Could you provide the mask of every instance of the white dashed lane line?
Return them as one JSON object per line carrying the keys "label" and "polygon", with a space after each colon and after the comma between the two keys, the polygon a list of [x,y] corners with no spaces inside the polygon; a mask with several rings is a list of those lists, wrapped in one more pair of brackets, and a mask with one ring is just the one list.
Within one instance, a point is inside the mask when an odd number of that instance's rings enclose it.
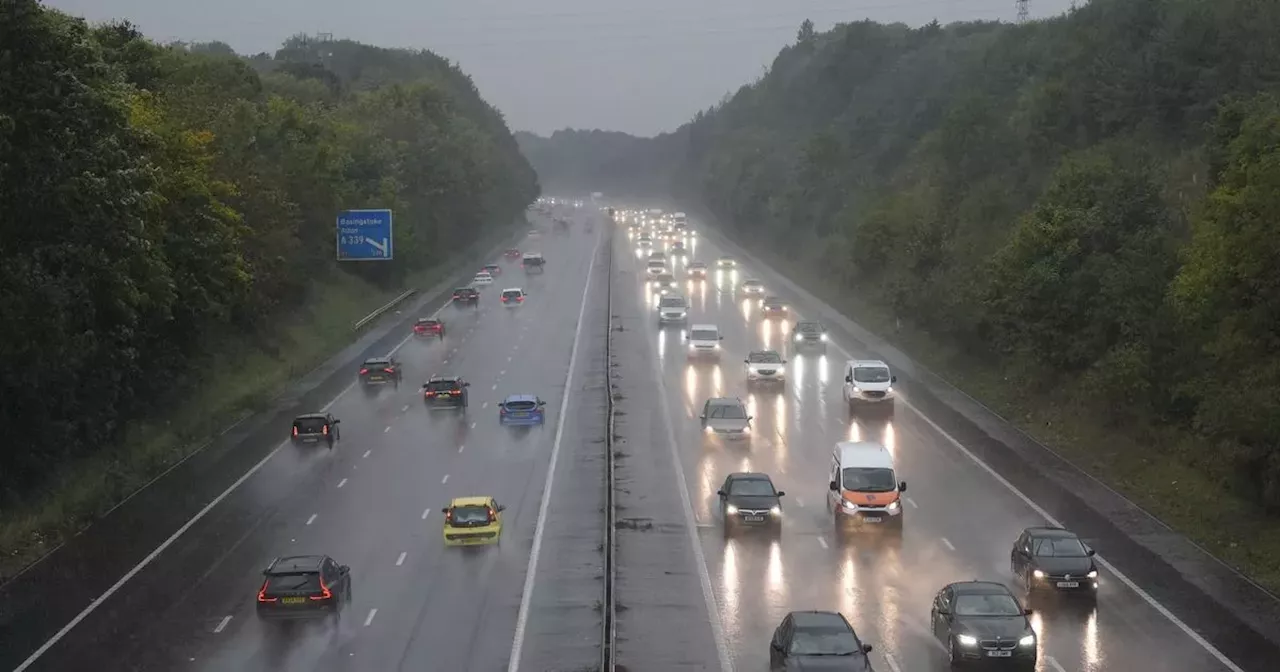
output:
{"label": "white dashed lane line", "polygon": [[1048,665],[1058,672],[1066,672],[1065,668],[1054,658],[1047,655],[1045,659]]}
{"label": "white dashed lane line", "polygon": [[447,473],[442,479],[442,484],[447,483],[449,476]]}
{"label": "white dashed lane line", "polygon": [[226,627],[232,619],[232,615],[228,615],[222,618],[213,631],[216,634],[221,633]]}
{"label": "white dashed lane line", "polygon": [[371,453],[371,449],[370,449],[368,450],[367,450],[363,453],[362,458],[368,458]]}
{"label": "white dashed lane line", "polygon": [[388,426],[384,428],[384,433],[388,433],[392,427]]}
{"label": "white dashed lane line", "polygon": [[912,499],[908,497],[906,498],[905,498],[908,504],[913,508],[919,508],[916,502]]}
{"label": "white dashed lane line", "polygon": [[462,453],[464,451],[465,447],[465,445],[460,445],[458,449],[458,453]]}
{"label": "white dashed lane line", "polygon": [[402,412],[407,412],[409,408],[409,405],[406,404],[402,409]]}
{"label": "white dashed lane line", "polygon": [[477,423],[473,421],[470,426],[471,429],[475,429],[477,425]]}
{"label": "white dashed lane line", "polygon": [[795,498],[796,505],[802,508],[804,507],[804,503],[803,500],[797,497],[798,498]]}
{"label": "white dashed lane line", "polygon": [[954,551],[956,550],[955,546],[947,538],[943,537],[940,539],[943,543],[949,550]]}
{"label": "white dashed lane line", "polygon": [[370,611],[364,622],[364,626],[367,627],[371,624],[378,610],[377,608],[370,609]]}
{"label": "white dashed lane line", "polygon": [[499,376],[501,379],[501,376],[505,375],[506,371],[505,370],[501,370],[500,372],[500,376]]}
{"label": "white dashed lane line", "polygon": [[492,390],[496,390],[497,388],[497,384],[493,384],[491,388]]}
{"label": "white dashed lane line", "polygon": [[407,552],[402,552],[399,556],[396,562],[396,566],[401,566],[403,563],[407,555]]}
{"label": "white dashed lane line", "polygon": [[507,361],[510,362],[513,360],[513,356],[508,356]]}
{"label": "white dashed lane line", "polygon": [[338,483],[337,488],[341,488],[346,484],[348,479],[344,478]]}
{"label": "white dashed lane line", "polygon": [[824,537],[820,536],[816,539],[823,549],[828,549],[828,544]]}
{"label": "white dashed lane line", "polygon": [[489,402],[485,401],[487,402],[483,402],[482,407],[482,409],[487,408]]}
{"label": "white dashed lane line", "polygon": [[316,519],[318,515],[313,513],[308,519],[306,522],[306,525],[311,525]]}
{"label": "white dashed lane line", "polygon": [[427,519],[430,513],[431,510],[432,509],[428,508],[423,510],[423,512],[420,518],[424,520]]}

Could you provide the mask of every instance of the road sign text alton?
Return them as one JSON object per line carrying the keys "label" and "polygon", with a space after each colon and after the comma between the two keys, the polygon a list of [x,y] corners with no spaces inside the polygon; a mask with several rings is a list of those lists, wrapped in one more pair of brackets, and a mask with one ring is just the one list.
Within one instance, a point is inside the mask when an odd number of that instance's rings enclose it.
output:
{"label": "road sign text alton", "polygon": [[340,213],[337,218],[336,247],[338,260],[369,260],[384,261],[393,260],[392,210],[350,210]]}

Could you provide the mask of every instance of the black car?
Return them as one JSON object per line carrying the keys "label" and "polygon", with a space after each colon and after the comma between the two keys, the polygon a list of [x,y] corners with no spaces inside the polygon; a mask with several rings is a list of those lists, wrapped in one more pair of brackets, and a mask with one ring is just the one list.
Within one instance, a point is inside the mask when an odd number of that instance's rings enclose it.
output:
{"label": "black car", "polygon": [[398,387],[402,376],[401,364],[392,356],[371,358],[363,363],[359,373],[360,380],[366,388],[381,385],[392,384]]}
{"label": "black car", "polygon": [[816,350],[826,354],[828,338],[825,327],[821,322],[813,321],[798,321],[793,328],[793,346],[796,351],[809,350]]}
{"label": "black car", "polygon": [[1031,612],[1022,605],[1007,587],[998,582],[974,581],[949,584],[936,594],[931,611],[931,629],[947,652],[952,668],[971,665],[1004,669],[1034,670],[1037,657],[1036,636],[1027,617]]}
{"label": "black car", "polygon": [[294,444],[317,443],[325,442],[331,449],[340,436],[339,425],[341,421],[326,413],[301,414],[295,418],[292,425],[291,439]]}
{"label": "black car", "polygon": [[276,559],[263,571],[265,579],[257,594],[257,613],[259,618],[269,620],[339,617],[342,610],[351,602],[351,583],[350,568],[335,562],[332,558],[322,555],[281,557]]}
{"label": "black car", "polygon": [[1095,552],[1080,540],[1076,533],[1057,527],[1031,527],[1024,530],[1015,542],[1011,551],[1011,571],[1026,587],[1028,596],[1043,591],[1077,594],[1091,598],[1095,598],[1098,584],[1098,573],[1094,558]]}
{"label": "black car", "polygon": [[469,383],[457,376],[433,376],[422,386],[424,402],[431,408],[455,408],[466,409],[468,405],[468,391]]}
{"label": "black car", "polygon": [[788,314],[788,307],[779,297],[768,297],[763,301],[761,310],[764,318],[785,318]]}
{"label": "black car", "polygon": [[770,644],[770,668],[772,672],[808,671],[855,672],[874,672],[867,654],[874,649],[871,645],[863,643],[847,620],[840,613],[823,611],[796,611],[788,614],[776,629]]}
{"label": "black car", "polygon": [[729,534],[737,527],[767,527],[776,532],[780,531],[782,522],[782,511],[780,505],[780,499],[786,492],[776,490],[768,474],[754,472],[738,472],[729,474],[718,492],[725,533]]}
{"label": "black car", "polygon": [[473,287],[456,288],[453,293],[452,301],[456,304],[463,305],[477,306],[480,298],[480,292]]}

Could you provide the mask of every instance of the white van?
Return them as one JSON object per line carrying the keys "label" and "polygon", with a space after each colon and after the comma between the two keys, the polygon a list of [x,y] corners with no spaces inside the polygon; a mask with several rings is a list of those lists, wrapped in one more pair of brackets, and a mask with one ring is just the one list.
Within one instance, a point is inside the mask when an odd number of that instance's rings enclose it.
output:
{"label": "white van", "polygon": [[849,527],[886,527],[901,531],[903,519],[903,504],[900,497],[907,487],[906,481],[899,481],[891,453],[883,444],[871,441],[837,443],[834,449],[829,474],[827,508],[832,514],[838,530],[842,531]]}
{"label": "white van", "polygon": [[693,358],[704,356],[712,357],[716,359],[720,359],[721,349],[720,341],[724,340],[716,325],[704,324],[693,324],[687,331],[688,357]]}
{"label": "white van", "polygon": [[848,360],[845,365],[843,381],[843,396],[850,413],[854,413],[859,405],[867,406],[880,405],[892,412],[895,396],[893,385],[896,381],[896,376],[892,374],[887,364],[879,360]]}

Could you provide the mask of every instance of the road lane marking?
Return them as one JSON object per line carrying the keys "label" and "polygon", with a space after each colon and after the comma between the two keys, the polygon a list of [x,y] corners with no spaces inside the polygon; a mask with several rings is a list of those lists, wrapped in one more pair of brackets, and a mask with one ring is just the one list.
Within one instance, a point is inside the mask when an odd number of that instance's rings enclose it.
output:
{"label": "road lane marking", "polygon": [[348,479],[344,478],[338,483],[337,488],[341,488],[346,484]]}
{"label": "road lane marking", "polygon": [[956,548],[946,537],[942,537],[941,540],[946,547],[952,551],[956,551]]}
{"label": "road lane marking", "polygon": [[470,426],[471,429],[475,429],[477,425],[477,423],[473,421]]}
{"label": "road lane marking", "polygon": [[905,498],[908,504],[913,508],[918,508],[917,504],[912,498],[908,497],[906,498]]}
{"label": "road lane marking", "polygon": [[377,608],[370,609],[370,611],[364,622],[364,626],[367,627],[371,624],[378,610]]}
{"label": "road lane marking", "polygon": [[368,458],[371,453],[371,449],[370,449],[368,450],[367,450],[363,453],[362,458]]}
{"label": "road lane marking", "polygon": [[450,359],[446,358],[442,360],[443,365],[444,364],[449,364]]}
{"label": "road lane marking", "polygon": [[386,426],[384,429],[384,433],[388,433],[389,432],[391,428],[390,426]]}
{"label": "road lane marking", "polygon": [[428,517],[432,509],[428,508],[423,510],[423,512],[421,516],[421,519],[426,520]]}
{"label": "road lane marking", "polygon": [[513,360],[513,356],[508,356],[507,361],[510,362]]}
{"label": "road lane marking", "polygon": [[402,552],[399,556],[396,562],[396,566],[402,566],[403,563],[407,555],[407,552]]}
{"label": "road lane marking", "polygon": [[460,453],[461,453],[464,451],[465,447],[465,445],[460,445],[457,452]]}
{"label": "road lane marking", "polygon": [[803,508],[804,506],[803,500],[797,497],[795,499],[797,506]]}
{"label": "road lane marking", "polygon": [[1053,668],[1058,672],[1066,672],[1066,670],[1060,665],[1056,659],[1051,656],[1046,656],[1046,663]]}
{"label": "road lane marking", "polygon": [[213,631],[216,634],[221,633],[226,627],[232,619],[234,617],[231,615],[227,615],[220,621]]}
{"label": "road lane marking", "polygon": [[506,371],[505,369],[500,371],[499,378],[501,378],[501,376],[505,375]]}
{"label": "road lane marking", "polygon": [[442,484],[447,483],[449,476],[447,473],[442,479]]}
{"label": "road lane marking", "polygon": [[[570,353],[570,359],[565,380],[564,391],[544,487],[541,496],[534,536],[519,607],[507,672],[519,672],[524,637],[534,585],[550,499],[553,487],[569,399],[575,395],[568,393],[572,384],[584,321],[585,311],[591,286],[594,267],[602,239],[597,236],[587,271],[575,333]],[[695,548],[700,548],[700,541],[694,536]]]}
{"label": "road lane marking", "polygon": [[482,407],[482,409],[487,408],[489,402],[485,401],[487,402],[483,402]]}
{"label": "road lane marking", "polygon": [[824,549],[828,549],[829,547],[827,542],[823,536],[818,536],[817,540],[820,546]]}
{"label": "road lane marking", "polygon": [[884,655],[884,657],[890,669],[894,672],[901,672],[901,668],[899,666],[897,662],[892,655],[886,652]]}
{"label": "road lane marking", "polygon": [[407,404],[402,408],[402,412],[407,412],[409,408],[409,405]]}
{"label": "road lane marking", "polygon": [[497,388],[497,384],[493,384],[491,388],[492,390],[496,390]]}
{"label": "road lane marking", "polygon": [[456,347],[452,349],[450,354],[456,354],[458,349]]}
{"label": "road lane marking", "polygon": [[308,526],[312,524],[316,519],[318,515],[318,514],[313,513],[308,519],[305,524]]}

